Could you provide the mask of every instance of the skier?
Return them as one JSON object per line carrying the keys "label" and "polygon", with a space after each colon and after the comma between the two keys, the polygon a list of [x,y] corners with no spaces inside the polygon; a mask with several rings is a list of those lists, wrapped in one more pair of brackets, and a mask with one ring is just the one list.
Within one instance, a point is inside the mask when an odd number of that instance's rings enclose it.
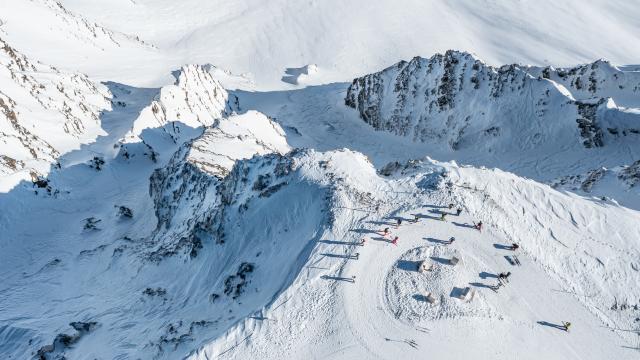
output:
{"label": "skier", "polygon": [[454,204],[450,203],[448,206],[449,209],[451,210],[453,208]]}
{"label": "skier", "polygon": [[402,221],[403,220],[399,218],[397,219],[396,228],[399,228],[400,224],[401,226]]}
{"label": "skier", "polygon": [[397,241],[398,243],[399,238],[397,235],[392,241],[391,243],[396,246],[397,246]]}
{"label": "skier", "polygon": [[383,232],[383,236],[386,237],[389,233],[389,229],[388,227],[384,229]]}
{"label": "skier", "polygon": [[414,218],[413,222],[416,223],[419,221],[419,216],[418,214],[414,214]]}
{"label": "skier", "polygon": [[448,245],[450,245],[455,241],[455,237],[451,237],[448,241]]}
{"label": "skier", "polygon": [[443,212],[442,214],[441,212],[441,215],[440,220],[442,221],[446,221],[446,216],[447,214]]}
{"label": "skier", "polygon": [[498,277],[499,280],[503,281],[508,282],[508,279],[511,274],[511,272],[506,272],[508,273],[500,273]]}
{"label": "skier", "polygon": [[459,216],[461,214],[462,210],[461,208],[457,208],[456,212],[456,216]]}
{"label": "skier", "polygon": [[476,225],[474,222],[474,227],[479,231],[483,230],[482,229],[482,221],[478,222]]}
{"label": "skier", "polygon": [[366,241],[366,238],[362,238],[360,244],[360,246],[364,246]]}
{"label": "skier", "polygon": [[513,243],[510,248],[510,250],[515,251],[519,248],[519,245],[517,243]]}
{"label": "skier", "polygon": [[562,325],[565,331],[568,332],[571,325],[571,323],[569,322],[562,322]]}

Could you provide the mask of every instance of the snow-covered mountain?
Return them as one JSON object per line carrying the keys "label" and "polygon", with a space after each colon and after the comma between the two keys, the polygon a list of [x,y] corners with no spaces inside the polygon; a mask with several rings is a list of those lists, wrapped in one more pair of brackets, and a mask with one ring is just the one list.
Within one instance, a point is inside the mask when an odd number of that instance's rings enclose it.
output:
{"label": "snow-covered mountain", "polygon": [[[634,359],[640,346],[640,228],[640,68],[638,64],[638,6],[627,1],[474,1],[342,2],[155,0],[27,0],[0,3],[0,354],[1,359],[381,359],[403,358]],[[390,63],[420,55],[378,71]]]}
{"label": "snow-covered mountain", "polygon": [[602,61],[568,70],[534,69],[511,64],[496,69],[467,53],[449,51],[442,55],[435,55],[428,59],[417,57],[408,62],[401,62],[380,72],[354,79],[347,92],[345,105],[355,108],[363,120],[377,130],[383,130],[451,152],[457,151],[508,161],[514,156],[539,161],[557,162],[562,166],[572,166],[576,157],[599,156],[606,152],[605,165],[616,165],[637,160],[640,156],[635,145],[640,138],[640,108],[617,106],[616,98],[627,106],[637,106],[640,93],[640,72],[623,72]]}

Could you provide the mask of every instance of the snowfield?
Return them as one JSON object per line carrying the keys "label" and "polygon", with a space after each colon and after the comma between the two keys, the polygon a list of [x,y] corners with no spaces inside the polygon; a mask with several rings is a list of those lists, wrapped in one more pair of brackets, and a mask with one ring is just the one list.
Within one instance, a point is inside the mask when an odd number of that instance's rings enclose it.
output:
{"label": "snowfield", "polygon": [[629,1],[476,1],[340,2],[152,0],[32,0],[0,3],[0,356],[4,359],[463,359],[637,359],[640,351],[640,130],[639,6]]}
{"label": "snowfield", "polygon": [[[637,20],[640,4],[626,0],[593,0],[588,2],[546,0],[498,1],[493,0],[431,1],[410,0],[399,4],[393,1],[381,1],[372,6],[367,0],[339,1],[241,0],[237,1],[165,0],[58,0],[67,11],[58,10],[54,0],[28,0],[16,5],[7,0],[0,4],[0,18],[9,41],[30,55],[60,68],[84,72],[100,80],[123,82],[134,86],[157,87],[171,81],[169,73],[187,63],[211,63],[238,74],[249,73],[262,90],[290,88],[292,84],[281,81],[288,68],[298,68],[314,63],[320,71],[309,80],[314,84],[349,81],[355,77],[377,71],[402,59],[409,59],[417,55],[428,56],[451,49],[468,50],[493,65],[516,63],[537,65],[571,66],[604,58],[621,65],[639,63],[640,25]],[[98,29],[78,31],[84,20],[92,26],[97,22]],[[42,26],[26,26],[24,19],[37,21]],[[116,44],[100,28],[110,31]],[[143,40],[142,46],[134,45]]]}

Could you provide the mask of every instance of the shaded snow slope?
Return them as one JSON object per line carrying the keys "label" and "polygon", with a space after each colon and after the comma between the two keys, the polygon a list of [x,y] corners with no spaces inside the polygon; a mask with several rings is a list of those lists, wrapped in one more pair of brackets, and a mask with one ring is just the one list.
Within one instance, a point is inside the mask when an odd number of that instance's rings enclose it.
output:
{"label": "shaded snow slope", "polygon": [[[128,146],[129,157],[106,158],[99,171],[84,164],[66,167],[49,175],[50,183],[62,187],[52,195],[21,185],[1,197],[2,261],[5,278],[0,293],[2,304],[0,330],[3,353],[17,359],[26,354],[41,354],[47,358],[66,356],[70,358],[172,358],[188,352],[206,339],[216,337],[230,325],[264,305],[291,280],[309,250],[306,242],[322,233],[327,225],[327,185],[310,182],[301,175],[294,157],[281,155],[289,150],[276,125],[258,113],[220,120],[218,128],[208,130],[196,141],[180,146],[170,134],[175,124],[143,130],[140,141],[153,144],[157,151],[155,162],[144,154],[148,149],[143,146]],[[255,146],[243,148],[243,143],[227,143],[227,152],[233,145],[239,150],[227,156],[241,162],[231,163],[215,154],[217,142],[232,138],[253,139]],[[198,160],[205,153],[212,154],[207,163],[217,169],[227,168],[226,174],[210,173]],[[32,232],[28,231],[31,217],[40,219]],[[272,134],[263,132],[265,126],[271,128]],[[181,124],[184,132],[191,127]]]}
{"label": "shaded snow slope", "polygon": [[[140,134],[147,129],[160,127],[178,142],[181,137],[179,124],[167,129],[163,128],[169,123],[178,121],[187,126],[194,128],[213,125],[215,120],[239,107],[236,98],[229,99],[228,93],[212,75],[216,68],[209,66],[188,65],[174,72],[175,83],[158,89],[138,89],[112,82],[100,84],[92,82],[86,75],[62,72],[54,68],[29,59],[1,39],[2,47],[0,51],[0,75],[4,79],[3,88],[0,92],[0,139],[4,145],[0,155],[0,172],[3,176],[0,186],[0,191],[8,191],[21,180],[43,180],[47,176],[50,166],[65,166],[89,160],[97,156],[115,157],[120,151],[120,145],[128,143],[140,143]],[[155,150],[145,142],[151,155]],[[81,148],[90,144],[91,152]],[[123,148],[123,156],[128,156],[125,144]],[[62,165],[59,160],[61,156],[66,156]]]}

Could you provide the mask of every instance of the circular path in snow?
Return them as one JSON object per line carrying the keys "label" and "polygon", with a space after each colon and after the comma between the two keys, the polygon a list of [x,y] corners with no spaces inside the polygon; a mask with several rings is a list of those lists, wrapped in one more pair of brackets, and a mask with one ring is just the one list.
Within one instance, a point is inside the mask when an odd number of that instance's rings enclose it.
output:
{"label": "circular path in snow", "polygon": [[[477,273],[473,258],[466,259],[463,254],[451,247],[442,246],[422,246],[413,248],[402,254],[387,273],[384,284],[384,297],[386,306],[396,319],[409,324],[424,324],[429,321],[447,318],[455,318],[468,316],[479,317],[490,315],[494,311],[484,297],[469,282]],[[418,268],[423,260],[433,267],[431,271],[419,272]],[[462,290],[467,287],[471,287],[471,293],[464,300],[459,298]],[[454,257],[461,259],[456,265],[451,265],[450,260]],[[427,296],[430,292],[434,298],[434,303],[427,301]]]}

